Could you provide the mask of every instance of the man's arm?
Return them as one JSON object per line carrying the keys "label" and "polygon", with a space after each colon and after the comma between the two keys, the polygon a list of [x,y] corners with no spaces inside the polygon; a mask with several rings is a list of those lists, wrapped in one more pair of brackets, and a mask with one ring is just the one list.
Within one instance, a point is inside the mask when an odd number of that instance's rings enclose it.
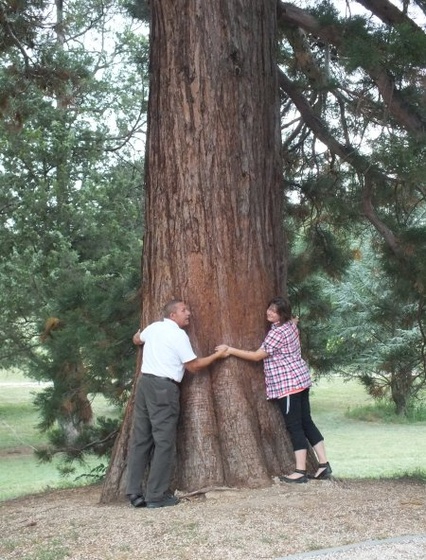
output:
{"label": "man's arm", "polygon": [[240,349],[235,348],[225,345],[220,345],[216,347],[216,351],[225,351],[227,356],[234,356],[245,360],[257,362],[262,360],[269,356],[261,347],[255,351],[251,351]]}
{"label": "man's arm", "polygon": [[217,350],[212,354],[208,356],[200,358],[195,359],[185,363],[185,367],[189,372],[194,374],[207,367],[218,359],[227,357],[227,352],[224,348],[220,350]]}

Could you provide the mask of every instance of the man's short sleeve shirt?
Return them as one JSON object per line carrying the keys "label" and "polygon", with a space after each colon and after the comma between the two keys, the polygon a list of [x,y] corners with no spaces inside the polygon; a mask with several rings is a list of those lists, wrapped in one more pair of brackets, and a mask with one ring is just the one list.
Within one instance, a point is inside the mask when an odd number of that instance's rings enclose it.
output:
{"label": "man's short sleeve shirt", "polygon": [[182,380],[184,374],[185,368],[184,364],[197,358],[193,350],[187,333],[182,329],[175,322],[166,318],[161,321],[155,322],[151,324],[142,331],[140,337],[144,343],[142,365],[140,370],[144,373],[149,373],[161,377],[167,377],[178,382]]}

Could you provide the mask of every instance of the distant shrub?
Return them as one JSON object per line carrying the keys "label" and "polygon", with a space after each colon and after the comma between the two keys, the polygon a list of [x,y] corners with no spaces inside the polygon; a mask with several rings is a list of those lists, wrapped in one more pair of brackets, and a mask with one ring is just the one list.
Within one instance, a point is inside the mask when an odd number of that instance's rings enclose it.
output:
{"label": "distant shrub", "polygon": [[345,414],[346,417],[355,420],[369,422],[376,422],[402,424],[408,424],[426,421],[426,402],[420,401],[410,405],[407,409],[407,415],[402,416],[395,413],[395,408],[392,402],[382,400],[372,404],[348,409]]}

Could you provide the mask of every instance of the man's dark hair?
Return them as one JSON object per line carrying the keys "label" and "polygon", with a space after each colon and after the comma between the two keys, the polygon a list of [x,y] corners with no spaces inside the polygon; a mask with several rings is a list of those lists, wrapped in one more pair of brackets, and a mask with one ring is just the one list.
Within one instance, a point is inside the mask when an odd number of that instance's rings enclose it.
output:
{"label": "man's dark hair", "polygon": [[176,310],[176,306],[181,303],[184,303],[182,299],[172,299],[164,305],[163,310],[163,317],[165,318],[169,318],[171,314],[175,312]]}

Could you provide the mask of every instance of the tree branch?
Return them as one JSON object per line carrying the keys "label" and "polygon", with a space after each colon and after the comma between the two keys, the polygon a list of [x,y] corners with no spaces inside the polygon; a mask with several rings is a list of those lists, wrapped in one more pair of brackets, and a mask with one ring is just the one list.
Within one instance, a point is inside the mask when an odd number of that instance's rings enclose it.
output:
{"label": "tree branch", "polygon": [[2,22],[6,30],[12,41],[22,54],[24,59],[25,65],[28,69],[29,66],[30,58],[16,35],[4,9],[2,3],[0,3],[0,13]]}
{"label": "tree branch", "polygon": [[[396,86],[395,81],[386,69],[380,65],[368,66],[367,61],[362,67],[376,85],[389,112],[401,126],[418,138],[423,136],[426,126],[425,121],[414,106],[408,104],[401,93]],[[322,26],[317,19],[303,10],[294,6],[291,4],[278,1],[278,23],[284,27],[289,25],[299,27],[328,43],[332,44],[337,48],[343,46],[343,41],[342,32],[336,25]],[[419,32],[423,33],[419,27]]]}
{"label": "tree branch", "polygon": [[369,10],[386,24],[391,25],[401,24],[405,23],[411,26],[416,32],[423,33],[422,29],[410,18],[387,0],[355,0],[360,4]]}
{"label": "tree branch", "polygon": [[424,0],[414,0],[414,2],[422,11],[426,16],[426,1]]}
{"label": "tree branch", "polygon": [[373,188],[373,183],[371,178],[368,174],[364,174],[364,185],[362,191],[362,206],[363,212],[366,217],[375,228],[382,236],[394,254],[398,256],[403,256],[398,239],[394,234],[378,217],[376,213],[372,202]]}
{"label": "tree branch", "polygon": [[280,87],[290,96],[299,112],[300,112],[304,121],[314,134],[318,138],[330,149],[330,151],[352,166],[356,171],[364,177],[364,186],[362,194],[362,210],[364,215],[382,236],[394,254],[399,257],[403,257],[403,252],[397,238],[393,233],[379,218],[375,212],[372,202],[372,187],[374,183],[381,185],[385,185],[391,180],[381,170],[376,167],[364,156],[357,151],[356,148],[350,145],[344,145],[335,139],[322,119],[314,113],[312,108],[290,79],[286,75],[282,70],[279,70],[278,78]]}

